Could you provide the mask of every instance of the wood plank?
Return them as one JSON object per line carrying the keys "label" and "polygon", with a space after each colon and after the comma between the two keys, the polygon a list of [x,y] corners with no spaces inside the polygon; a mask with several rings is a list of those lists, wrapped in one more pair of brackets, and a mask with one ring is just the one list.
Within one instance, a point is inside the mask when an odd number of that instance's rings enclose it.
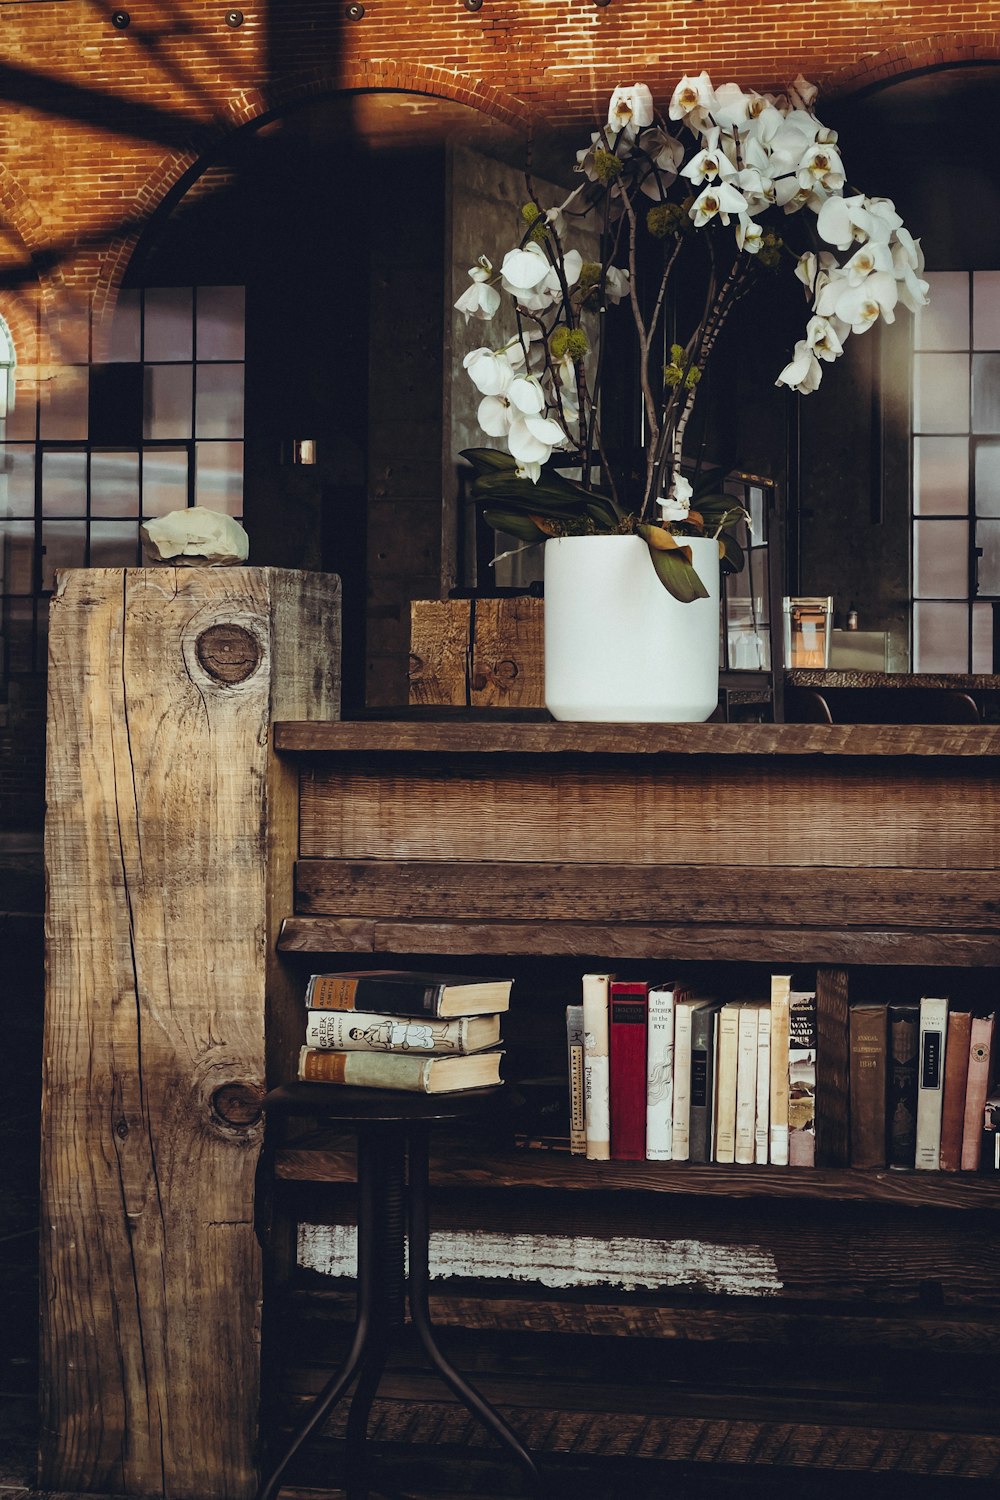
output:
{"label": "wood plank", "polygon": [[543,621],[541,600],[528,596],[508,598],[479,599],[472,602],[472,663],[469,698],[470,705],[482,708],[544,707]]}
{"label": "wood plank", "polygon": [[[858,1316],[839,1308],[824,1311],[809,1307],[783,1308],[768,1302],[766,1310],[737,1301],[737,1305],[691,1305],[690,1301],[658,1306],[647,1301],[583,1300],[541,1295],[470,1295],[444,1286],[431,1293],[430,1310],[435,1325],[479,1331],[574,1335],[590,1338],[655,1338],[690,1343],[712,1342],[781,1344],[830,1348],[877,1347],[881,1350],[912,1350],[924,1355],[933,1350],[994,1354],[1000,1349],[1000,1321],[914,1309],[892,1314],[879,1309]],[[330,1290],[299,1292],[288,1299],[287,1316],[335,1320],[353,1326],[356,1309],[355,1292],[336,1283]]]}
{"label": "wood plank", "polygon": [[265,990],[281,982],[271,950],[274,921],[291,896],[295,778],[267,752],[267,727],[276,712],[336,712],[338,591],[335,579],[266,569],[164,567],[150,570],[80,569],[61,573],[51,608],[46,844],[48,966],[45,1019],[42,1143],[42,1483],[50,1488],[165,1493],[187,1500],[211,1494],[239,1500],[255,1493],[262,1266],[251,1214],[265,1070]]}
{"label": "wood plank", "polygon": [[816,974],[817,1018],[816,1064],[816,1166],[820,1168],[847,1168],[850,1160],[849,1085],[848,976],[844,968],[821,968]]}
{"label": "wood plank", "polygon": [[[692,918],[690,890],[705,877],[704,866],[482,861],[476,863],[303,858],[296,865],[295,915],[409,919],[448,919],[460,910],[464,920],[518,920],[528,909],[537,921],[578,920],[582,912],[595,921],[646,923],[654,891],[657,922],[673,924]],[[718,913],[738,911],[742,925],[750,929],[813,926],[822,913],[823,925],[833,929],[927,928],[939,933],[954,930],[1000,931],[1000,904],[983,873],[906,868],[892,871],[817,869],[719,864],[712,869],[712,905]]]}
{"label": "wood plank", "polygon": [[412,600],[410,611],[409,702],[418,705],[466,705],[469,699],[470,645],[470,601]]}
{"label": "wood plank", "polygon": [[495,719],[458,722],[451,718],[436,722],[425,718],[327,723],[312,721],[277,721],[273,731],[274,748],[283,753],[357,754],[412,753],[423,755],[462,754],[624,756],[717,756],[994,757],[1000,754],[1000,726],[720,724],[677,725],[558,723],[527,723],[505,720],[499,713]]}
{"label": "wood plank", "polygon": [[535,761],[464,764],[440,755],[431,762],[363,762],[355,766],[309,765],[301,776],[301,854],[306,857],[378,859],[726,866],[839,867],[862,870],[921,867],[930,870],[996,870],[1000,865],[1000,798],[984,793],[982,767],[966,761],[848,762],[769,759],[719,762],[707,776],[704,764],[689,759],[671,761],[668,773],[647,762],[623,770],[598,764],[561,770]]}
{"label": "wood plank", "polygon": [[[708,924],[683,926],[554,922],[400,922],[330,917],[288,917],[282,924],[277,946],[283,953],[493,955],[600,957],[604,961],[651,958],[666,961],[735,961],[780,964],[846,964],[921,966],[941,963],[942,939],[928,930],[890,931],[767,928],[759,929]],[[968,967],[993,967],[1000,963],[1000,935],[987,933],[949,933],[947,944],[948,963]]]}
{"label": "wood plank", "polygon": [[[440,1187],[526,1187],[581,1192],[646,1193],[734,1198],[819,1199],[830,1201],[894,1204],[903,1207],[931,1207],[979,1212],[1000,1210],[1000,1180],[975,1173],[933,1173],[910,1171],[771,1167],[619,1162],[609,1164],[573,1157],[567,1153],[526,1150],[503,1152],[479,1148],[456,1140],[431,1150],[431,1180]],[[355,1155],[350,1141],[333,1136],[328,1144],[279,1146],[275,1156],[275,1175],[285,1181],[346,1182],[355,1180]]]}

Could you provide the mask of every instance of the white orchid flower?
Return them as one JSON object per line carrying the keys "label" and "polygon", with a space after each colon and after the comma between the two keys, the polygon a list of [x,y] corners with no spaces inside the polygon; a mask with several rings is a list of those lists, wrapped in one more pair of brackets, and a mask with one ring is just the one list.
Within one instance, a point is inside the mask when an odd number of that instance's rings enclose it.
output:
{"label": "white orchid flower", "polygon": [[843,343],[835,322],[827,318],[814,315],[809,320],[806,327],[806,344],[819,359],[829,362],[833,361],[843,353]]}
{"label": "white orchid flower", "polygon": [[843,266],[851,285],[858,286],[875,271],[889,271],[894,273],[892,255],[888,245],[869,241],[858,249]]}
{"label": "white orchid flower", "polygon": [[645,194],[657,201],[661,201],[664,190],[675,181],[684,158],[684,146],[676,138],[657,128],[653,128],[643,136],[642,147],[643,153],[648,159],[648,166],[641,176],[640,187]]}
{"label": "white orchid flower", "polygon": [[690,482],[682,475],[674,475],[668,494],[657,501],[663,522],[688,520],[693,490]]}
{"label": "white orchid flower", "polygon": [[526,479],[533,483],[537,484],[541,474],[541,463],[536,461],[518,463],[515,468],[515,477],[522,479]]}
{"label": "white orchid flower", "polygon": [[874,229],[870,237],[887,242],[902,226],[903,220],[896,210],[892,200],[879,197],[870,197],[865,199],[865,206],[874,223]]}
{"label": "white orchid flower", "polygon": [[507,438],[510,454],[520,463],[545,463],[555,448],[563,446],[565,438],[562,428],[553,420],[545,417],[525,415],[518,413],[513,418]]}
{"label": "white orchid flower", "polygon": [[817,230],[821,238],[841,251],[847,250],[856,241],[863,243],[869,239],[876,228],[875,221],[867,209],[863,195],[855,195],[850,197],[832,197],[823,204],[817,216]]}
{"label": "white orchid flower", "polygon": [[616,304],[629,294],[630,285],[629,274],[627,270],[609,265],[605,271],[604,288],[605,297]]}
{"label": "white orchid flower", "polygon": [[501,282],[505,290],[516,296],[523,292],[530,292],[544,280],[551,268],[551,262],[541,246],[530,241],[524,248],[516,248],[508,251],[501,266]]}
{"label": "white orchid flower", "polygon": [[712,112],[718,126],[725,130],[741,129],[749,122],[752,103],[752,96],[741,89],[738,84],[730,82],[722,85],[716,90],[716,103]]}
{"label": "white orchid flower", "polygon": [[628,127],[631,131],[650,126],[653,122],[653,102],[649,88],[643,84],[636,83],[629,87],[619,86],[614,89],[608,106],[608,129],[615,134]]}
{"label": "white orchid flower", "polygon": [[846,178],[843,164],[839,155],[832,146],[817,143],[808,149],[800,159],[797,176],[800,186],[814,190],[818,185],[830,192],[838,192],[843,188]]}
{"label": "white orchid flower", "polygon": [[804,78],[800,72],[788,87],[788,92],[790,100],[797,109],[810,110],[818,95],[818,87]]}
{"label": "white orchid flower", "polygon": [[694,130],[699,130],[710,125],[710,116],[714,116],[717,101],[709,74],[704,71],[697,77],[686,75],[681,78],[673,93],[668,110],[669,117],[673,120],[682,120]]}
{"label": "white orchid flower", "polygon": [[760,250],[763,237],[763,230],[761,225],[745,213],[740,213],[736,229],[736,238],[739,249],[749,254],[757,254]]}
{"label": "white orchid flower", "polygon": [[908,266],[904,266],[901,272],[896,270],[899,301],[911,312],[916,312],[918,308],[928,305],[929,283],[917,275],[915,270]]}
{"label": "white orchid flower", "polygon": [[771,141],[783,123],[784,117],[781,111],[776,107],[769,97],[751,93],[749,97],[749,131],[752,137],[766,145]]}
{"label": "white orchid flower", "polygon": [[541,383],[537,376],[521,374],[514,377],[507,390],[506,397],[512,406],[525,415],[537,415],[544,411],[546,403]]}
{"label": "white orchid flower", "polygon": [[702,227],[717,216],[723,224],[729,225],[731,214],[745,211],[748,206],[745,196],[729,183],[721,182],[706,187],[692,205],[688,213],[698,228]]}
{"label": "white orchid flower", "polygon": [[716,179],[727,180],[735,175],[735,168],[726,156],[718,147],[719,130],[715,129],[708,132],[706,139],[706,148],[695,154],[681,170],[680,175],[687,178],[697,186]]}
{"label": "white orchid flower", "polygon": [[748,205],[748,211],[752,214],[764,212],[773,202],[775,197],[775,190],[773,182],[755,167],[745,167],[730,180],[746,197]]}
{"label": "white orchid flower", "polygon": [[505,394],[514,376],[514,365],[523,361],[523,352],[519,356],[507,347],[497,351],[481,346],[465,356],[463,365],[476,388],[482,395],[495,396]]}
{"label": "white orchid flower", "polygon": [[[854,333],[864,332],[881,316],[886,323],[894,322],[894,309],[899,298],[898,285],[894,276],[887,272],[873,272],[858,286],[852,286],[846,276],[837,284],[838,290],[830,310],[839,318],[849,325]],[[817,303],[817,312],[824,314],[824,308]]]}
{"label": "white orchid flower", "polygon": [[491,395],[483,398],[477,410],[477,420],[481,428],[488,436],[502,438],[507,436],[513,419],[513,413],[509,402],[505,396]]}
{"label": "white orchid flower", "polygon": [[818,359],[809,346],[808,341],[804,339],[797,342],[794,348],[793,358],[780,373],[775,383],[778,386],[784,385],[801,394],[811,393],[818,388],[822,378],[822,370]]}

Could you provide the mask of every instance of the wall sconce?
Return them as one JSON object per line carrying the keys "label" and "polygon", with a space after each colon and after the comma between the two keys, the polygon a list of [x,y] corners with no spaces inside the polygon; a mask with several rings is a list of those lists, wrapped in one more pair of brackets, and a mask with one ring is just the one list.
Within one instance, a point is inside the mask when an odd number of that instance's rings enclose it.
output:
{"label": "wall sconce", "polygon": [[236,29],[243,25],[244,19],[244,13],[238,9],[233,9],[226,12],[225,17],[225,24],[232,29]]}
{"label": "wall sconce", "polygon": [[363,4],[357,3],[353,3],[346,6],[345,11],[346,18],[352,21],[357,21],[363,18],[365,14],[365,8]]}
{"label": "wall sconce", "polygon": [[462,0],[467,11],[475,13],[481,10],[483,5],[483,0]]}
{"label": "wall sconce", "polygon": [[111,13],[110,18],[112,26],[116,29],[121,30],[127,29],[130,24],[131,18],[129,13],[124,10],[116,10]]}
{"label": "wall sconce", "polygon": [[318,442],[314,439],[287,439],[282,441],[280,451],[280,462],[284,465],[315,465],[318,461]]}

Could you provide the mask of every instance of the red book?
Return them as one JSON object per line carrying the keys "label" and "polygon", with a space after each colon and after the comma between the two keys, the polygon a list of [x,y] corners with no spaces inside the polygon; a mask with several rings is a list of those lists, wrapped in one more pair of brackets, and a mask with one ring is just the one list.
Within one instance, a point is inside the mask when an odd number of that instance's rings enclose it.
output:
{"label": "red book", "polygon": [[646,1100],[647,1087],[646,1066],[647,1038],[648,985],[644,982],[611,981],[609,999],[610,1052],[610,1154],[613,1160],[645,1160]]}
{"label": "red book", "polygon": [[940,1149],[940,1169],[946,1171],[958,1171],[961,1165],[967,1080],[970,1062],[972,1018],[971,1012],[950,1011],[948,1019]]}

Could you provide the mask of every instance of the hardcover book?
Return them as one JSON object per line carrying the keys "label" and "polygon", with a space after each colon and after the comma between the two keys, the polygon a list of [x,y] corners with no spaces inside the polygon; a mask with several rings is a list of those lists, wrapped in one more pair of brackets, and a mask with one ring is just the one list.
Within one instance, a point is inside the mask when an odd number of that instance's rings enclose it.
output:
{"label": "hardcover book", "polygon": [[365,970],[312,975],[307,985],[306,1004],[308,1008],[415,1016],[451,1017],[502,1012],[508,1010],[512,980],[403,970]]}
{"label": "hardcover book", "polygon": [[608,974],[584,974],[582,982],[582,995],[584,1018],[584,1058],[586,1153],[588,1160],[607,1160],[610,1156],[609,987],[612,976]]}
{"label": "hardcover book", "polygon": [[695,1017],[712,1004],[710,1000],[694,998],[685,992],[675,1000],[673,1113],[672,1130],[672,1160],[685,1161],[690,1160],[690,1139],[693,1069],[693,1030]]}
{"label": "hardcover book", "polygon": [[850,1049],[849,1072],[851,1163],[853,1167],[874,1168],[886,1165],[888,1052],[889,1013],[887,1004],[853,1005],[849,1013],[849,1039]]}
{"label": "hardcover book", "polygon": [[709,1000],[694,1006],[691,1012],[690,1061],[690,1105],[688,1115],[689,1138],[688,1158],[691,1162],[708,1163],[713,1159],[714,1133],[715,1067],[716,1050],[715,1035],[721,1002]]}
{"label": "hardcover book", "polygon": [[814,992],[789,992],[789,1063],[788,1068],[789,1164],[793,1166],[815,1166],[816,1122],[816,1057],[817,1035],[816,996]]}
{"label": "hardcover book", "polygon": [[952,1010],[948,1014],[943,1090],[939,1163],[941,1171],[956,1171],[960,1169],[964,1128],[965,1105],[971,1048],[972,1016],[968,1011]]}
{"label": "hardcover book", "polygon": [[733,1163],[735,1159],[736,1112],[740,1006],[738,1002],[728,1002],[720,1009],[717,1045],[715,1119],[715,1161],[722,1163]]}
{"label": "hardcover book", "polygon": [[647,1030],[648,986],[643,982],[611,980],[609,989],[610,1041],[610,1156],[617,1160],[644,1160],[646,1156]]}
{"label": "hardcover book", "polygon": [[919,1006],[914,1003],[900,1003],[889,1006],[889,1040],[890,1056],[887,1085],[888,1155],[889,1165],[896,1168],[912,1168],[915,1164],[919,1041]]}
{"label": "hardcover book", "polygon": [[789,1023],[788,1010],[791,975],[771,976],[770,1008],[771,1012],[771,1066],[769,1143],[771,1163],[777,1165],[788,1165],[788,1088]]}
{"label": "hardcover book", "polygon": [[582,1003],[566,1006],[567,1051],[570,1113],[570,1149],[573,1154],[586,1155],[586,1125],[584,1079],[584,1024]]}
{"label": "hardcover book", "polygon": [[500,1083],[500,1051],[448,1056],[422,1056],[418,1054],[347,1052],[314,1049],[303,1046],[300,1051],[298,1077],[305,1081],[318,1081],[376,1089],[386,1089],[433,1094],[492,1086]]}
{"label": "hardcover book", "polygon": [[771,1009],[769,1004],[758,1005],[757,1023],[757,1063],[755,1125],[755,1145],[754,1160],[756,1164],[767,1164],[769,1157],[771,1033]]}
{"label": "hardcover book", "polygon": [[754,1002],[740,1002],[738,1023],[735,1140],[734,1161],[741,1165],[753,1164],[756,1146],[756,1092],[758,1037],[758,1008]]}
{"label": "hardcover book", "polygon": [[969,1065],[963,1127],[961,1169],[974,1171],[979,1167],[982,1148],[982,1131],[985,1103],[989,1087],[994,1039],[994,1015],[974,1016],[972,1022]]}
{"label": "hardcover book", "polygon": [[308,1047],[345,1051],[412,1052],[438,1054],[457,1053],[465,1054],[497,1046],[500,1039],[500,1018],[496,1014],[440,1020],[350,1011],[310,1010],[307,1014],[305,1043]]}
{"label": "hardcover book", "polygon": [[647,1042],[646,1138],[646,1159],[651,1160],[670,1160],[672,1149],[674,1034],[675,1002],[683,992],[675,982],[650,986],[648,997]]}
{"label": "hardcover book", "polygon": [[919,1044],[915,1166],[922,1170],[939,1170],[948,1000],[942,997],[922,997],[919,1006]]}

